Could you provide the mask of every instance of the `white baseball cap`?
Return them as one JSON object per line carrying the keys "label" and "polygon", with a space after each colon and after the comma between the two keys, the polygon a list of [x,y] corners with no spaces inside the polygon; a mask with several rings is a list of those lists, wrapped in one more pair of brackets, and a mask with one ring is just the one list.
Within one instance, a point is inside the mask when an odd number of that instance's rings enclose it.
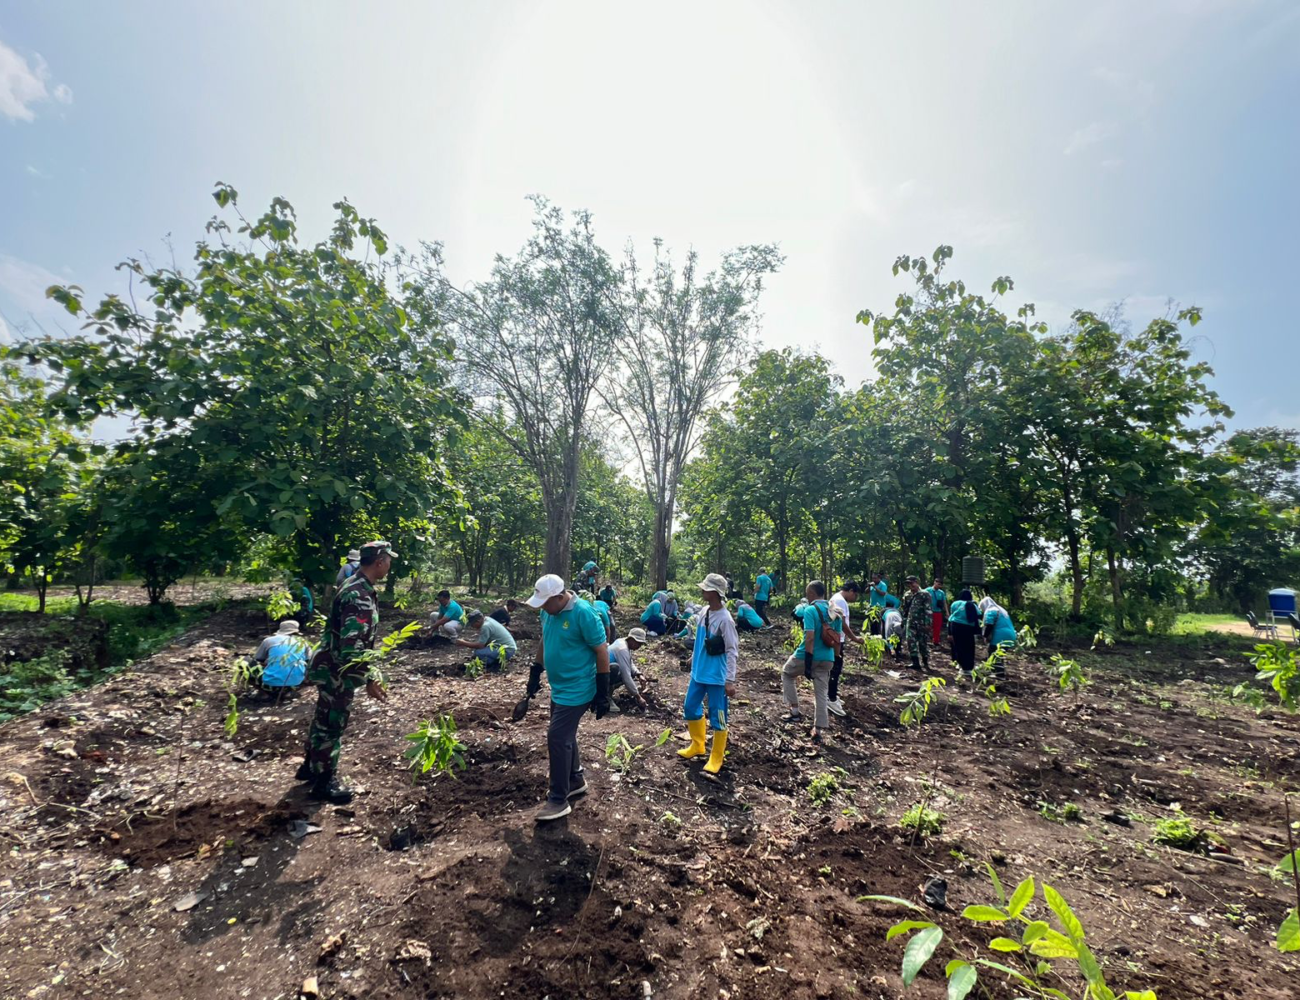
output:
{"label": "white baseball cap", "polygon": [[533,594],[526,602],[530,607],[539,608],[549,599],[564,593],[566,589],[564,580],[556,574],[547,574],[537,580]]}

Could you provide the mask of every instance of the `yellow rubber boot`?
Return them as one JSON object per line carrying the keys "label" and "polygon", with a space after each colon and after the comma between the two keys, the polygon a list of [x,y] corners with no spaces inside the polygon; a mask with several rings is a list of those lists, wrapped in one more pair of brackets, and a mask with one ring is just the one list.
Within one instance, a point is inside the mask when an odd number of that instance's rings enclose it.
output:
{"label": "yellow rubber boot", "polygon": [[706,738],[707,724],[705,719],[687,720],[687,728],[691,738],[690,746],[677,751],[678,755],[685,759],[690,759],[706,753]]}
{"label": "yellow rubber boot", "polygon": [[712,739],[711,753],[709,761],[704,765],[703,770],[716,775],[722,768],[728,735],[726,730],[719,731],[715,730]]}

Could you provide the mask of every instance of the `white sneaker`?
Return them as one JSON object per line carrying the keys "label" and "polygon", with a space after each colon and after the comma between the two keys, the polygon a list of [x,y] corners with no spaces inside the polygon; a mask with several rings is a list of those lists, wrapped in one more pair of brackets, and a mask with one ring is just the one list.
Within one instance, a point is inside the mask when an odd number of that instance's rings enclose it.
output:
{"label": "white sneaker", "polygon": [[831,713],[841,717],[846,716],[846,712],[841,699],[837,699],[827,702],[827,708]]}

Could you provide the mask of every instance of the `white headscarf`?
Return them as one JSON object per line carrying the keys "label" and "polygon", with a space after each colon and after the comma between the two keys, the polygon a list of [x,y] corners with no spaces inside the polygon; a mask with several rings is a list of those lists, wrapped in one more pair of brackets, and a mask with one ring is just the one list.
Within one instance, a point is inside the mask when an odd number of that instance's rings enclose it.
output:
{"label": "white headscarf", "polygon": [[990,596],[986,596],[979,601],[977,606],[982,618],[990,609],[994,609],[1005,614],[1005,611]]}

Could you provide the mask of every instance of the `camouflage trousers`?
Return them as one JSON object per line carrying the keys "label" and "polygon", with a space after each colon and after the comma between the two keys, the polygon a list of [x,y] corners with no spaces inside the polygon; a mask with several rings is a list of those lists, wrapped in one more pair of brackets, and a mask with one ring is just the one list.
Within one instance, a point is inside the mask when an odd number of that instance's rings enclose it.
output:
{"label": "camouflage trousers", "polygon": [[342,738],[350,717],[355,689],[345,686],[340,682],[332,681],[318,686],[318,698],[314,717],[309,730],[306,747],[306,759],[313,776],[337,772]]}
{"label": "camouflage trousers", "polygon": [[919,658],[921,662],[928,666],[930,645],[930,632],[924,625],[907,629],[907,650],[914,661]]}

